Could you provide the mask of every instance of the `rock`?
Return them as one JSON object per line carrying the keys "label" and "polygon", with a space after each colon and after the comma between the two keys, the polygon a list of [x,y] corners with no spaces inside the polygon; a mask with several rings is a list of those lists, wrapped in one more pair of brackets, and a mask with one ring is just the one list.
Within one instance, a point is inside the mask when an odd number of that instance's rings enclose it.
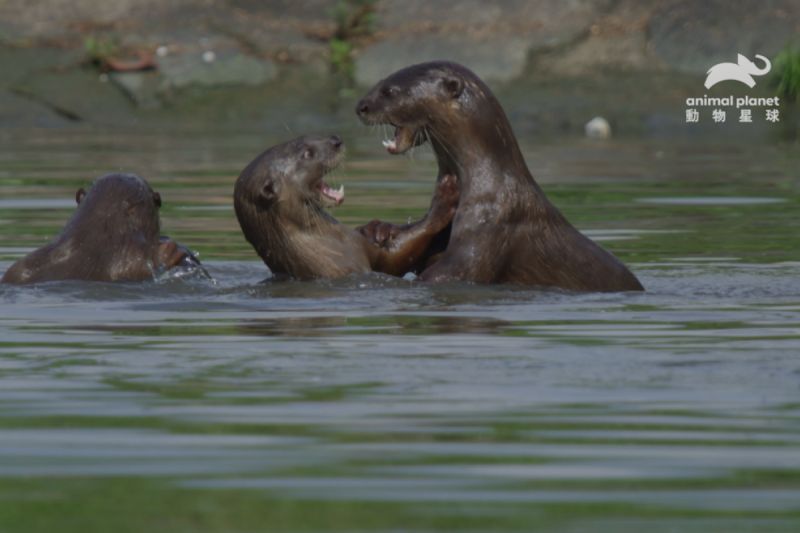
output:
{"label": "rock", "polygon": [[744,0],[734,3],[723,0],[709,0],[702,2],[685,0],[671,5],[662,5],[652,18],[649,30],[652,52],[670,67],[685,72],[704,73],[714,64],[724,61],[735,61],[738,52],[750,57],[756,54],[773,57],[800,33],[800,4],[795,0]]}
{"label": "rock", "polygon": [[283,0],[173,0],[166,2],[159,0],[39,0],[0,0],[0,42],[40,45],[46,42],[81,48],[87,36],[109,38],[124,46],[156,48],[161,43],[183,43],[201,36],[213,39],[220,37],[235,40],[243,52],[284,62],[308,62],[324,58],[327,52],[327,41],[319,35],[333,32],[332,0],[304,0],[300,2],[287,2]]}
{"label": "rock", "polygon": [[356,81],[361,85],[370,85],[394,71],[408,65],[434,59],[449,59],[466,65],[484,79],[503,82],[513,80],[524,71],[529,54],[567,44],[586,32],[592,21],[613,2],[606,0],[579,0],[567,2],[556,0],[510,0],[501,4],[490,4],[474,0],[459,3],[456,10],[451,2],[440,0],[406,0],[402,2],[380,2],[377,15],[380,24],[377,43],[360,52],[356,60]]}
{"label": "rock", "polygon": [[548,75],[575,77],[610,71],[647,71],[660,70],[663,65],[652,57],[647,44],[647,25],[657,1],[619,0],[609,11],[596,19],[590,26],[586,35],[569,46],[556,49],[538,55],[535,62],[537,71],[546,71]]}
{"label": "rock", "polygon": [[174,90],[178,90],[192,86],[203,86],[208,87],[226,85],[258,85],[268,82],[276,77],[277,69],[271,61],[259,59],[232,52],[222,52],[218,53],[211,50],[206,50],[201,53],[170,54],[158,60],[158,71],[160,75],[159,92],[168,92]]}
{"label": "rock", "polygon": [[324,9],[302,18],[290,11],[280,10],[274,14],[258,10],[257,4],[254,11],[231,10],[214,17],[212,29],[234,40],[245,50],[252,55],[270,58],[281,63],[301,63],[305,64],[323,62],[327,64],[329,45],[326,38],[320,35],[333,32],[332,20]]}
{"label": "rock", "polygon": [[84,58],[82,51],[66,50],[51,47],[31,48],[7,47],[0,47],[0,71],[2,75],[0,79],[0,87],[10,87],[38,72],[64,70],[78,67]]}
{"label": "rock", "polygon": [[529,37],[532,42],[556,45],[572,38],[581,31],[600,13],[608,9],[614,2],[610,0],[508,0],[501,2],[487,2],[479,0],[462,0],[456,6],[449,0],[405,0],[401,2],[381,0],[378,5],[376,18],[380,29],[392,31],[434,30],[442,28],[460,28],[469,32],[498,35],[501,30],[521,35],[534,30]]}
{"label": "rock", "polygon": [[56,112],[60,115],[76,121],[91,121],[103,124],[113,124],[133,119],[133,109],[126,97],[109,82],[103,82],[97,72],[90,69],[73,69],[65,71],[45,71],[33,74],[13,87],[14,92],[30,101],[36,102]]}
{"label": "rock", "polygon": [[[118,22],[128,20],[137,12],[141,14],[158,10],[165,3],[157,0],[39,0],[32,2],[25,0],[3,0],[0,4],[0,32],[14,40],[38,38],[55,39],[75,37],[79,36],[81,26],[92,27],[100,27],[112,25]],[[172,8],[177,4],[187,4],[197,0],[174,0],[170,2]]]}
{"label": "rock", "polygon": [[158,73],[154,71],[143,71],[141,72],[116,72],[109,75],[111,81],[138,107],[144,109],[153,109],[161,107],[162,103],[158,93],[161,79]]}
{"label": "rock", "polygon": [[368,86],[397,70],[415,63],[433,60],[448,60],[463,64],[476,72],[481,78],[493,81],[509,81],[521,75],[525,68],[530,43],[525,39],[516,37],[494,38],[490,41],[480,42],[457,36],[430,35],[424,38],[413,36],[403,36],[380,42],[364,51],[356,60],[356,81],[359,85]]}
{"label": "rock", "polygon": [[62,115],[45,105],[19,95],[6,91],[0,90],[0,123],[4,127],[42,127],[47,128],[65,126],[75,121]]}
{"label": "rock", "polygon": [[608,121],[605,118],[597,116],[585,124],[585,133],[588,138],[601,139],[607,139],[611,137],[611,127]]}
{"label": "rock", "polygon": [[253,58],[230,50],[219,54],[213,50],[206,50],[202,52],[199,49],[189,53],[171,53],[158,59],[158,67],[157,71],[124,72],[110,73],[111,80],[140,108],[151,109],[160,107],[164,101],[174,99],[183,91],[189,89],[208,89],[221,86],[257,86],[273,80],[277,74],[277,69],[271,61]]}

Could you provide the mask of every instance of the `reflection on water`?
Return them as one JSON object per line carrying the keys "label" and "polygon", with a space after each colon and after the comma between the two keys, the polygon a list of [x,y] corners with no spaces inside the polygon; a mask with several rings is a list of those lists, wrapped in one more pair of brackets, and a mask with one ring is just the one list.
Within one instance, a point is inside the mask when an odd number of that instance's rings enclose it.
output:
{"label": "reflection on water", "polygon": [[[335,281],[262,282],[268,273],[241,236],[230,206],[230,191],[237,172],[265,143],[251,137],[106,137],[84,133],[51,132],[10,140],[0,155],[0,272],[25,251],[50,239],[69,215],[74,189],[107,170],[134,170],[148,177],[164,198],[163,231],[200,251],[215,284],[205,279],[170,279],[148,284],[60,283],[0,288],[0,526],[16,531],[160,530],[259,530],[268,522],[280,531],[317,530],[797,531],[800,521],[800,252],[796,226],[798,176],[791,152],[768,146],[732,151],[727,147],[649,146],[643,143],[525,142],[526,157],[554,200],[578,226],[630,264],[649,291],[642,294],[593,294],[460,284],[432,286],[376,274]],[[398,221],[421,214],[428,203],[434,170],[428,153],[418,150],[413,161],[380,154],[379,138],[349,137],[351,163],[337,175],[350,194],[336,216],[353,226],[375,216]]]}
{"label": "reflection on water", "polygon": [[770,204],[780,203],[787,200],[779,198],[753,197],[731,197],[681,197],[675,198],[671,197],[645,198],[638,199],[638,201],[644,203],[668,205],[707,206],[712,206],[716,205],[723,206]]}

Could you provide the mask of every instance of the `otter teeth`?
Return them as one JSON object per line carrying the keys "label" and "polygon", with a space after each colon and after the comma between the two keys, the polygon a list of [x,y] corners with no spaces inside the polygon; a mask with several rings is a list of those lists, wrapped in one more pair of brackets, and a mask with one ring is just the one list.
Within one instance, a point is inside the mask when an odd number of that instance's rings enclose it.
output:
{"label": "otter teeth", "polygon": [[397,148],[396,142],[394,139],[390,140],[387,139],[382,141],[382,145],[388,150],[396,150]]}
{"label": "otter teeth", "polygon": [[323,182],[321,186],[321,191],[323,195],[334,202],[337,206],[342,204],[344,200],[344,185],[340,185],[338,189],[333,189],[328,186]]}
{"label": "otter teeth", "polygon": [[344,200],[344,185],[342,184],[339,188],[335,190],[331,190],[331,197],[335,202],[337,206],[341,204]]}

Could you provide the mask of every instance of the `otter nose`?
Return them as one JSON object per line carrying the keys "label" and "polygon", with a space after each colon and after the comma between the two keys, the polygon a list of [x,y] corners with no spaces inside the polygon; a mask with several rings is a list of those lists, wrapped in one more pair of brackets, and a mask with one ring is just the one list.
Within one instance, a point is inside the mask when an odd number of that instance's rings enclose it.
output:
{"label": "otter nose", "polygon": [[330,142],[333,146],[336,149],[340,148],[343,144],[343,140],[337,135],[334,135],[330,137]]}
{"label": "otter nose", "polygon": [[369,107],[367,103],[362,100],[360,101],[359,101],[356,107],[356,113],[359,115],[363,115],[368,113],[369,111]]}

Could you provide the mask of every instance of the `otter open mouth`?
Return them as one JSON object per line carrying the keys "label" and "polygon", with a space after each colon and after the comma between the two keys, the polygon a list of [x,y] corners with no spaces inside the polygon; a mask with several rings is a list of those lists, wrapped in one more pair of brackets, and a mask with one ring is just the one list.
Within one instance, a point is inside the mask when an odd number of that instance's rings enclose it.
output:
{"label": "otter open mouth", "polygon": [[340,185],[338,189],[334,189],[328,185],[325,181],[321,179],[316,187],[322,197],[334,203],[335,206],[339,206],[343,203],[345,195],[344,190],[344,185]]}
{"label": "otter open mouth", "polygon": [[418,146],[424,143],[426,139],[424,131],[415,128],[404,126],[396,126],[392,124],[395,129],[393,139],[382,140],[382,144],[390,154],[396,155],[404,153],[413,147]]}
{"label": "otter open mouth", "polygon": [[344,157],[345,151],[344,145],[338,137],[334,137],[338,143],[333,146],[333,150],[322,164],[322,171],[321,175],[309,184],[309,189],[316,192],[321,199],[323,204],[328,204],[328,206],[338,206],[342,204],[345,198],[344,185],[340,185],[337,189],[332,187],[324,180],[326,176],[337,168]]}

